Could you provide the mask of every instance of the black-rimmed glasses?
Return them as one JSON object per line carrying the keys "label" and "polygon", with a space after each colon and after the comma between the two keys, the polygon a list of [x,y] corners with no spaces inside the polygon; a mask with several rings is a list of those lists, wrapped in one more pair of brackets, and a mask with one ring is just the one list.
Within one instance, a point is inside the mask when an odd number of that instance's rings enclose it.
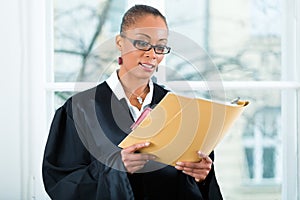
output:
{"label": "black-rimmed glasses", "polygon": [[123,34],[121,34],[121,37],[123,37],[127,39],[132,43],[134,47],[138,49],[138,50],[147,51],[151,50],[153,48],[156,54],[166,54],[170,53],[171,48],[167,46],[163,45],[152,45],[149,43],[145,41],[141,40],[137,40],[129,38]]}

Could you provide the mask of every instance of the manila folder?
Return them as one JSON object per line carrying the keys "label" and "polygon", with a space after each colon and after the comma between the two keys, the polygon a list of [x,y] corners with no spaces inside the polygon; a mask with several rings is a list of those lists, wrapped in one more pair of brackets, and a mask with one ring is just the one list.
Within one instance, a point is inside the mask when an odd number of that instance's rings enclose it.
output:
{"label": "manila folder", "polygon": [[221,140],[229,129],[240,115],[247,104],[248,106],[248,101],[239,101],[234,104],[219,103],[204,99],[198,98],[191,98],[177,95],[169,92],[154,109],[146,115],[144,119],[136,127],[119,145],[119,147],[124,148],[137,143],[150,142],[150,146],[142,149],[139,151],[141,152],[153,154],[157,156],[156,161],[170,165],[174,165],[178,161],[184,161],[195,162],[200,160],[200,159],[196,152],[200,151],[207,155],[209,155],[215,147]]}

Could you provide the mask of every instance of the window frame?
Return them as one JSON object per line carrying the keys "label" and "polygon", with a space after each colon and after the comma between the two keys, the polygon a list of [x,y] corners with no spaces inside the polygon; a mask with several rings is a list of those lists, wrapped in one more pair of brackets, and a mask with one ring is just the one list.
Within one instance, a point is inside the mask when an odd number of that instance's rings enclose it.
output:
{"label": "window frame", "polygon": [[[297,136],[300,132],[299,124],[300,120],[300,89],[299,85],[300,79],[300,71],[298,67],[300,63],[299,59],[300,53],[300,40],[297,36],[300,32],[299,10],[300,2],[299,0],[286,0],[283,5],[284,11],[284,16],[282,45],[282,80],[289,80],[292,76],[292,80],[296,82],[297,87],[292,90],[287,90],[282,93],[282,119],[283,151],[282,190],[282,199],[300,199],[300,187],[299,180],[300,182],[299,174],[297,174],[300,165],[300,156],[299,152],[300,146],[300,140]],[[295,119],[291,121],[288,119]]]}
{"label": "window frame", "polygon": [[[28,50],[24,56],[29,56],[25,59],[24,70],[32,74],[25,78],[25,83],[22,87],[23,91],[28,91],[31,95],[28,100],[30,103],[28,108],[22,110],[22,114],[24,133],[23,138],[25,142],[22,146],[22,159],[23,166],[21,170],[22,176],[22,197],[27,198],[45,199],[47,195],[44,190],[41,175],[41,158],[48,133],[49,123],[53,116],[54,91],[74,91],[74,84],[79,92],[94,85],[95,83],[74,83],[55,83],[52,72],[53,54],[52,50],[53,44],[53,39],[49,32],[53,32],[52,12],[53,8],[52,1],[35,1],[34,5],[30,0],[21,1],[20,11],[25,17],[21,21],[24,38],[22,38],[24,49]],[[241,81],[223,82],[224,90],[278,90],[282,91],[282,114],[283,156],[282,165],[283,169],[282,180],[282,199],[299,199],[300,187],[300,177],[297,170],[300,165],[300,137],[296,137],[300,132],[300,69],[296,66],[300,66],[300,37],[296,37],[300,32],[300,8],[300,0],[285,0],[283,5],[284,15],[282,47],[282,73],[283,77],[282,81],[261,81],[257,82],[251,81]],[[166,82],[164,74],[166,70],[160,69],[158,75],[158,79],[162,84],[166,83],[180,89],[185,90],[180,81],[172,82]],[[205,88],[203,82],[190,82],[190,88],[196,90]],[[43,122],[26,124],[28,116],[34,122]],[[131,1],[131,3],[139,3],[142,1]],[[292,81],[288,81],[290,77],[293,77]]]}

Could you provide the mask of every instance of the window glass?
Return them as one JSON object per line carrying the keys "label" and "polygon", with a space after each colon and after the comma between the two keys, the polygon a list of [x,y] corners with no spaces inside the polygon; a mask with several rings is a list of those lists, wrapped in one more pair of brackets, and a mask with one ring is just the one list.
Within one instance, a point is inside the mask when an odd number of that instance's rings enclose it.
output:
{"label": "window glass", "polygon": [[276,177],[275,170],[276,168],[274,167],[276,163],[276,157],[275,159],[276,153],[276,148],[274,147],[263,148],[263,172],[262,177],[265,179],[270,178],[274,178]]}
{"label": "window glass", "polygon": [[[170,30],[171,53],[167,55],[165,61],[166,81],[182,81],[183,86],[188,81],[205,81],[209,80],[228,81],[261,81],[280,80],[281,74],[281,22],[282,16],[280,0],[246,0],[236,1],[230,0],[225,2],[213,0],[200,1],[184,0],[165,0],[165,10]],[[191,85],[186,85],[186,90],[181,92],[181,94],[217,100],[224,100],[223,94],[227,94],[225,99],[229,101],[237,97],[251,101],[249,105],[241,117],[216,149],[216,171],[225,199],[281,199],[281,178],[282,153],[280,124],[281,106],[281,91],[264,90],[254,91],[211,91],[199,90],[195,91]],[[90,82],[104,80],[116,67],[117,52],[114,48],[114,36],[118,33],[122,15],[125,10],[127,1],[110,0],[85,1],[81,0],[62,1],[54,0],[54,50],[53,73],[55,82],[66,82],[85,81]],[[54,107],[58,108],[68,98],[77,92],[63,92],[55,92]],[[170,88],[176,92],[178,88]]]}
{"label": "window glass", "polygon": [[[246,108],[240,117],[229,131],[220,145],[218,145],[215,151],[215,163],[216,171],[225,199],[268,199],[273,196],[276,199],[281,199],[282,167],[282,149],[281,118],[281,91],[263,90],[246,90],[242,91],[238,91],[227,91],[225,95],[230,96],[240,95],[244,99],[250,100],[250,104]],[[266,97],[273,100],[266,100]]]}
{"label": "window glass", "polygon": [[56,91],[58,92],[54,92],[54,108],[55,110],[64,104],[66,100],[70,97],[76,93],[74,92],[60,92]]}
{"label": "window glass", "polygon": [[246,163],[247,161],[246,169],[245,173],[247,174],[245,175],[251,179],[255,178],[254,177],[254,158],[255,160],[254,155],[254,148],[251,148],[245,147],[244,152],[245,150]]}
{"label": "window glass", "polygon": [[[197,52],[200,47],[205,50],[218,70],[224,81],[241,80],[245,81],[276,80],[280,80],[281,76],[281,70],[280,66],[281,62],[281,23],[282,19],[281,4],[280,0],[262,0],[223,1],[209,0],[205,1],[179,0],[166,0],[166,12],[171,30],[183,34],[199,45],[198,49],[192,49]],[[193,60],[186,60],[184,57],[179,59],[177,53],[173,50],[166,63],[168,67],[167,76],[167,80],[197,80],[202,81],[207,74],[200,72],[204,76],[199,76],[199,68],[203,69],[207,72],[211,69],[210,65],[206,66],[204,62],[199,66],[193,66]],[[179,71],[184,74],[183,77],[173,76],[173,71]],[[193,58],[201,61],[201,56]],[[177,43],[171,45],[179,45],[180,39]]]}
{"label": "window glass", "polygon": [[[115,0],[109,1],[102,0],[86,1],[83,0],[63,1],[54,0],[54,5],[54,61],[54,78],[56,82],[92,81],[96,81],[98,79],[99,73],[94,73],[100,71],[104,68],[108,68],[115,61],[117,56],[114,45],[114,37],[119,30],[122,15],[125,9],[125,1],[119,1]],[[99,46],[103,46],[100,51]],[[107,51],[102,50],[106,48]]]}

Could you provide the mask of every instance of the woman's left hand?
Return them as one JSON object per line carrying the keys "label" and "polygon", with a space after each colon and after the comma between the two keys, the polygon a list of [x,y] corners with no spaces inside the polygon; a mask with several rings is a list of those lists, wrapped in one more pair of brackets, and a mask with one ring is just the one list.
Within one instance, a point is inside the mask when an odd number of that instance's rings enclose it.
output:
{"label": "woman's left hand", "polygon": [[198,162],[177,162],[175,168],[178,170],[182,170],[182,172],[193,177],[194,177],[197,182],[203,181],[207,176],[209,173],[211,169],[212,163],[212,161],[209,156],[202,154],[204,153],[198,152],[199,158],[200,156],[200,161]]}

